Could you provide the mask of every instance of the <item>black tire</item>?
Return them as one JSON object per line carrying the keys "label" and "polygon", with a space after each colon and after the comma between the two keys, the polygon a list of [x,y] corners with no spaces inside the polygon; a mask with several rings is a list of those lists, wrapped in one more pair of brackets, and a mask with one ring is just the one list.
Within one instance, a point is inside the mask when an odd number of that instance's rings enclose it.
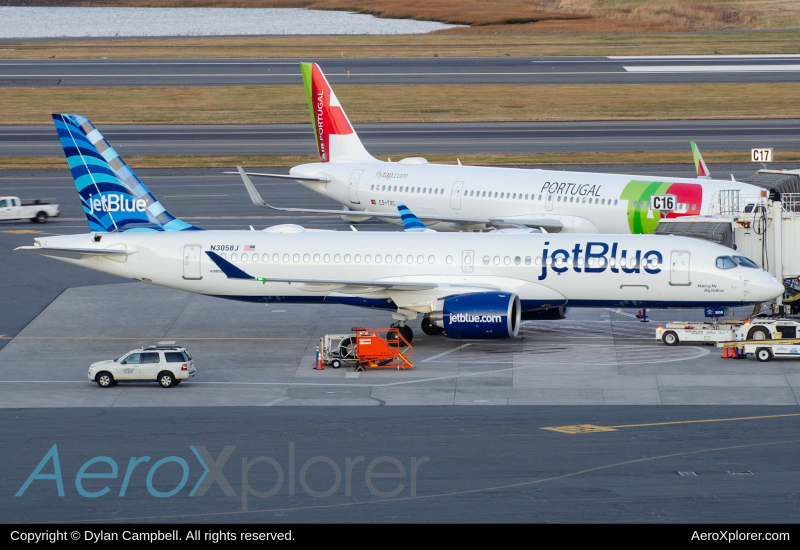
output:
{"label": "black tire", "polygon": [[354,336],[343,339],[340,343],[339,350],[339,356],[344,359],[357,359],[357,340],[355,336]]}
{"label": "black tire", "polygon": [[339,359],[335,359],[331,361],[330,364],[333,368],[337,369],[341,367],[342,363]]}
{"label": "black tire", "polygon": [[424,317],[421,322],[421,328],[424,333],[431,336],[440,334],[445,330],[431,322],[429,318]]}
{"label": "black tire", "polygon": [[40,211],[33,220],[37,223],[46,223],[48,219],[48,216],[46,212],[42,211]]}
{"label": "black tire", "polygon": [[679,338],[677,334],[673,331],[668,331],[663,334],[662,339],[665,345],[670,346],[675,346],[679,344]]}
{"label": "black tire", "polygon": [[162,388],[169,388],[175,386],[175,379],[172,373],[168,371],[163,371],[158,374],[158,381]]}
{"label": "black tire", "polygon": [[115,381],[112,374],[104,371],[96,374],[95,381],[98,385],[103,388],[107,388],[115,385]]}
{"label": "black tire", "polygon": [[772,357],[771,351],[767,348],[759,348],[756,352],[757,359],[761,362],[768,362]]}
{"label": "black tire", "polygon": [[750,329],[747,336],[748,340],[766,340],[771,339],[771,335],[768,329],[762,326],[755,326]]}
{"label": "black tire", "polygon": [[408,325],[400,327],[398,329],[400,333],[406,341],[410,344],[413,339],[413,331]]}

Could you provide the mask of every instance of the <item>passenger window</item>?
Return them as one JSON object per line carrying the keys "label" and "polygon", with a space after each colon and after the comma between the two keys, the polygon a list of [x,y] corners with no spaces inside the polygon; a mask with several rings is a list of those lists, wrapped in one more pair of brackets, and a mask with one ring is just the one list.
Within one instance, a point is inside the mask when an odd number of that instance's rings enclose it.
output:
{"label": "passenger window", "polygon": [[160,363],[160,358],[158,352],[151,352],[142,354],[141,363],[144,364],[155,364]]}
{"label": "passenger window", "polygon": [[520,265],[521,261],[521,259],[518,255],[516,258],[515,256],[514,263],[516,265]]}
{"label": "passenger window", "polygon": [[525,265],[531,265],[531,257],[526,257],[525,260]]}
{"label": "passenger window", "polygon": [[141,353],[135,353],[131,354],[122,361],[121,360],[121,364],[140,364],[141,360]]}
{"label": "passenger window", "polygon": [[164,355],[167,363],[180,363],[186,361],[186,360],[181,352],[165,352]]}
{"label": "passenger window", "polygon": [[484,264],[487,265],[490,263],[490,259],[489,256],[484,256],[483,261]]}
{"label": "passenger window", "polygon": [[727,256],[721,256],[716,259],[716,267],[720,269],[728,269],[735,268],[737,264],[731,257]]}

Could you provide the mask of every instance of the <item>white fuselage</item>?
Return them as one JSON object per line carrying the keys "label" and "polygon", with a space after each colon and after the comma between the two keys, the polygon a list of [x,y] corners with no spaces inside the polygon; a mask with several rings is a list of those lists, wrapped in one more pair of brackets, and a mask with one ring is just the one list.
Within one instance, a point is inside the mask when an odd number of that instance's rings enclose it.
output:
{"label": "white fuselage", "polygon": [[[564,226],[563,233],[652,233],[659,218],[659,212],[650,210],[650,194],[676,194],[678,206],[668,217],[714,214],[721,191],[738,191],[742,200],[756,201],[761,189],[752,185],[731,181],[524,169],[421,164],[409,164],[374,161],[358,163],[317,163],[297,166],[291,169],[291,175],[329,178],[330,182],[302,182],[305,186],[351,209],[395,213],[397,203],[403,203],[418,215],[458,216],[478,218],[542,218],[560,221]],[[437,230],[465,230],[464,225],[441,222],[431,227]],[[399,224],[399,220],[387,219],[388,222]]]}
{"label": "white fuselage", "polygon": [[[97,256],[63,261],[112,274],[191,292],[240,300],[261,302],[282,301],[304,303],[327,301],[393,310],[399,308],[425,313],[442,297],[494,289],[519,295],[523,311],[565,305],[581,307],[614,306],[685,307],[730,306],[767,301],[782,293],[783,287],[769,274],[757,268],[718,269],[714,259],[736,252],[713,243],[682,237],[664,236],[474,233],[406,233],[314,231],[282,232],[280,227],[265,231],[214,231],[138,232],[100,234],[100,242],[95,242],[92,234],[37,238],[37,245],[44,247],[103,248],[128,249],[128,256]],[[228,278],[208,254],[210,250],[252,277],[307,282],[272,282]],[[428,289],[389,290],[356,284],[352,281],[424,283],[431,285]],[[326,284],[310,284],[316,279]]]}

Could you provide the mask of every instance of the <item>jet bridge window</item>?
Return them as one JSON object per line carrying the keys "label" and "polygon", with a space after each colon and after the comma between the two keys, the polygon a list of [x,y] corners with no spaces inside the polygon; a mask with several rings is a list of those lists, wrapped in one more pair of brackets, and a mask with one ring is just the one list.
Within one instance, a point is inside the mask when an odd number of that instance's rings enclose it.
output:
{"label": "jet bridge window", "polygon": [[741,256],[733,256],[733,258],[737,264],[743,267],[754,268],[760,268],[757,264],[745,257]]}
{"label": "jet bridge window", "polygon": [[716,259],[716,267],[720,269],[728,269],[735,268],[737,264],[731,257],[727,256],[721,256]]}

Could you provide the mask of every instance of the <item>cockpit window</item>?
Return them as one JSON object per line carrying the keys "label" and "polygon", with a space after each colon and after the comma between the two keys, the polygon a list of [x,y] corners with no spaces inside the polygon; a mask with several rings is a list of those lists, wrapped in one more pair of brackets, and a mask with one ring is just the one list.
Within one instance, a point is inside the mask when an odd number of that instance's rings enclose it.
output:
{"label": "cockpit window", "polygon": [[728,269],[735,268],[737,265],[733,258],[726,256],[721,256],[716,259],[716,267],[720,269]]}
{"label": "cockpit window", "polygon": [[733,258],[737,264],[743,267],[754,268],[760,268],[757,264],[751,260],[745,257],[741,256],[733,256]]}

